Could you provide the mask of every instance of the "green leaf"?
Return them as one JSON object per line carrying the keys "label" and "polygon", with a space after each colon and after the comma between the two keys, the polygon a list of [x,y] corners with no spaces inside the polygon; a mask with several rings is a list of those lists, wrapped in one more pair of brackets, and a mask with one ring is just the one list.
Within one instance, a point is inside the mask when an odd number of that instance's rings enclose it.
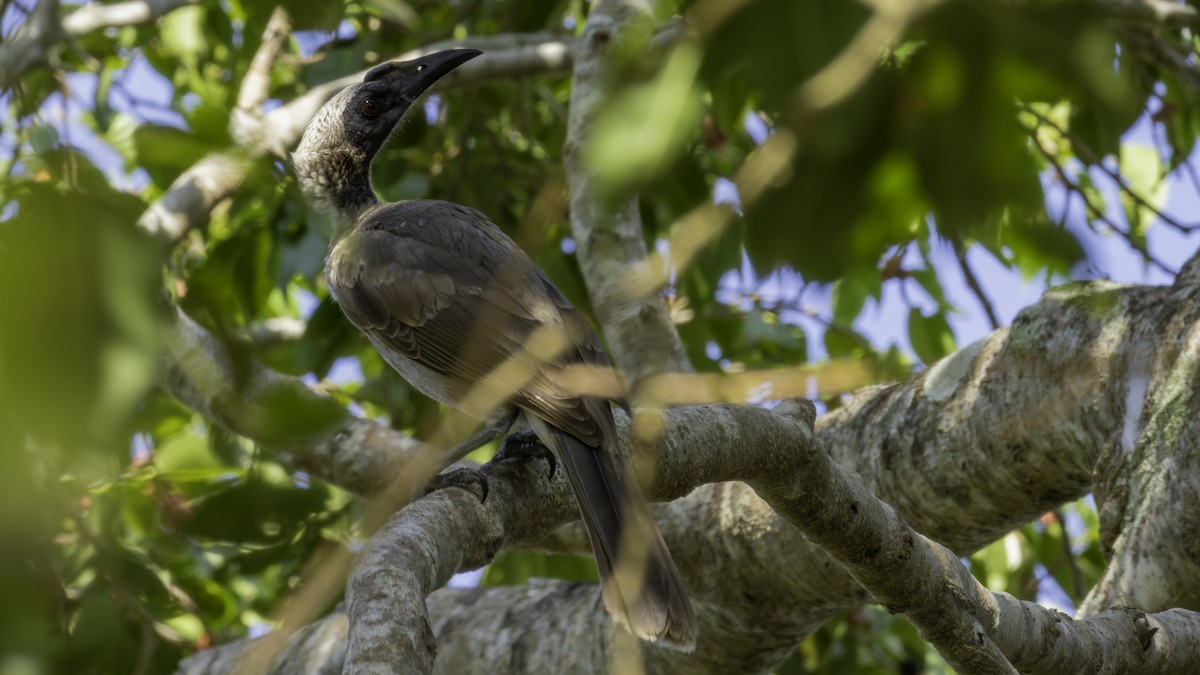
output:
{"label": "green leaf", "polygon": [[169,13],[160,21],[160,40],[166,52],[178,58],[185,63],[196,64],[209,48],[204,29],[204,21],[207,10],[201,6],[185,6]]}
{"label": "green leaf", "polygon": [[952,331],[943,313],[939,311],[929,316],[925,316],[916,307],[909,312],[908,325],[909,338],[914,351],[921,360],[928,366],[955,350],[955,339]]}
{"label": "green leaf", "polygon": [[909,274],[921,287],[938,305],[939,311],[953,311],[954,309],[947,299],[943,287],[935,269],[931,266],[923,268],[910,270]]}
{"label": "green leaf", "polygon": [[1163,169],[1160,156],[1156,148],[1140,144],[1123,143],[1120,150],[1120,170],[1127,180],[1129,188],[1150,206],[1143,205],[1126,191],[1122,190],[1121,199],[1131,231],[1135,236],[1144,237],[1149,228],[1157,219],[1153,208],[1160,208],[1167,202],[1169,183],[1163,179]]}
{"label": "green leaf", "polygon": [[[184,433],[169,440],[157,447],[154,452],[154,466],[169,478],[179,478],[190,480],[199,477],[213,477],[231,469],[215,455],[206,439],[191,433]],[[202,470],[198,475],[194,470]]]}
{"label": "green leaf", "polygon": [[59,136],[56,130],[51,126],[44,124],[39,124],[31,128],[29,135],[29,143],[34,152],[41,154],[49,152],[56,147],[59,141]]}
{"label": "green leaf", "polygon": [[849,326],[858,316],[867,298],[872,297],[878,300],[881,294],[881,281],[879,271],[874,268],[869,268],[852,273],[834,283],[832,294],[833,317],[836,322]]}
{"label": "green leaf", "polygon": [[58,179],[52,173],[45,183],[19,184],[18,210],[14,218],[0,226],[0,287],[11,290],[0,295],[0,428],[10,419],[42,441],[54,439],[68,449],[79,452],[100,439],[114,440],[134,413],[144,392],[155,382],[164,335],[161,311],[161,252],[132,225],[145,206],[140,199],[112,190],[105,177],[82,156],[67,158],[56,151],[47,158],[48,172],[70,167],[73,182],[87,192],[60,190],[49,182]]}
{"label": "green leaf", "polygon": [[345,7],[343,3],[330,0],[286,0],[283,4],[292,19],[296,30],[312,30],[317,29],[330,30],[336,27],[344,14]]}
{"label": "green leaf", "polygon": [[783,322],[775,312],[761,310],[756,308],[746,315],[742,336],[748,364],[753,367],[799,363],[806,361],[807,351],[806,335],[798,326]]}
{"label": "green leaf", "polygon": [[148,170],[158,183],[167,185],[181,172],[194,164],[211,150],[211,145],[186,132],[170,127],[147,124],[140,124],[133,132],[133,141],[138,165]]}
{"label": "green leaf", "polygon": [[699,50],[692,44],[684,43],[672,50],[657,78],[650,82],[625,91],[596,118],[587,150],[588,164],[609,192],[618,192],[659,174],[670,165],[688,137],[696,130],[703,112],[698,91],[693,85],[700,60]]}
{"label": "green leaf", "polygon": [[288,485],[273,484],[257,478],[252,478],[197,502],[185,526],[189,534],[216,540],[244,543],[276,543],[291,539],[304,527],[306,518],[324,508],[327,494],[326,490],[314,488],[303,489]]}
{"label": "green leaf", "polygon": [[1047,220],[1043,212],[1036,214],[1007,213],[1003,219],[1000,232],[1002,244],[1011,249],[1014,261],[1027,279],[1044,272],[1065,276],[1069,274],[1073,266],[1084,258],[1083,248],[1073,233]]}
{"label": "green leaf", "polygon": [[136,133],[138,126],[137,120],[127,113],[122,112],[113,115],[107,128],[102,135],[103,140],[115,149],[124,160],[124,170],[128,172],[136,168],[138,160]]}

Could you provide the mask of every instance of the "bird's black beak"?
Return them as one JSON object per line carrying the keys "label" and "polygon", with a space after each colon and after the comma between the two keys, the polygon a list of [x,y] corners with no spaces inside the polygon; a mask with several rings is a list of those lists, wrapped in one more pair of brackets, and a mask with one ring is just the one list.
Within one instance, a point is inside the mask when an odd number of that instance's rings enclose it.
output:
{"label": "bird's black beak", "polygon": [[385,81],[395,85],[403,97],[413,101],[441,78],[465,62],[484,52],[474,49],[453,49],[439,52],[409,61],[384,63],[370,70],[364,78],[364,82]]}

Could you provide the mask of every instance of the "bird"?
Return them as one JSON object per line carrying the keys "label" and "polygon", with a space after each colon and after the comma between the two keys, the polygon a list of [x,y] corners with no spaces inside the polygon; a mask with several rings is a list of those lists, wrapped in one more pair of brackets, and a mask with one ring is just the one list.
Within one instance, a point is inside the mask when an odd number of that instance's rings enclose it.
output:
{"label": "bird", "polygon": [[298,181],[316,207],[332,214],[339,230],[326,260],[325,279],[332,298],[387,362],[415,388],[435,400],[484,421],[483,427],[442,455],[443,466],[504,435],[521,419],[564,468],[597,562],[603,604],[616,622],[643,640],[687,653],[696,647],[697,622],[686,587],[619,448],[612,404],[628,407],[623,400],[576,393],[563,384],[563,372],[573,365],[593,366],[612,380],[606,384],[619,388],[597,334],[583,316],[518,245],[482,213],[466,206],[439,200],[379,201],[370,182],[373,159],[419,96],[442,77],[483,52],[471,49],[450,49],[407,61],[388,61],[369,70],[361,81],[337,93],[314,115],[291,159]]}

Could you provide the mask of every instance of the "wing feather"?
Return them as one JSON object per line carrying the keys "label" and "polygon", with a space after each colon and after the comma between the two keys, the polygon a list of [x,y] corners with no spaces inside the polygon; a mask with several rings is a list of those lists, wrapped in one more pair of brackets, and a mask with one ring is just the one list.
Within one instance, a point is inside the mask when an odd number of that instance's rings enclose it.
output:
{"label": "wing feather", "polygon": [[[368,214],[367,220],[338,243],[329,256],[326,275],[330,289],[351,322],[386,347],[453,382],[453,391],[465,393],[514,355],[536,374],[512,394],[511,401],[596,449],[614,432],[611,414],[597,414],[599,406],[562,390],[554,381],[555,367],[578,363],[609,365],[598,338],[582,316],[525,254],[480,213],[445,202],[422,201],[394,203]],[[540,363],[524,349],[531,335],[545,325],[564,331],[568,347],[548,363]]]}

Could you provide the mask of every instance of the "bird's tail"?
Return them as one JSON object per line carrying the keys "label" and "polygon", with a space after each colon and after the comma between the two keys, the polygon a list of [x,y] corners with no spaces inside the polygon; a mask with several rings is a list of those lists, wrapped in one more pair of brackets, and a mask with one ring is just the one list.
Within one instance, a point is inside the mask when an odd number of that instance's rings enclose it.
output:
{"label": "bird's tail", "polygon": [[674,649],[689,652],[695,647],[697,629],[695,616],[679,573],[641,495],[639,488],[616,448],[596,449],[551,425],[545,424],[549,439],[539,431],[543,439],[552,440],[575,494],[598,566],[603,601],[610,614],[636,636]]}

